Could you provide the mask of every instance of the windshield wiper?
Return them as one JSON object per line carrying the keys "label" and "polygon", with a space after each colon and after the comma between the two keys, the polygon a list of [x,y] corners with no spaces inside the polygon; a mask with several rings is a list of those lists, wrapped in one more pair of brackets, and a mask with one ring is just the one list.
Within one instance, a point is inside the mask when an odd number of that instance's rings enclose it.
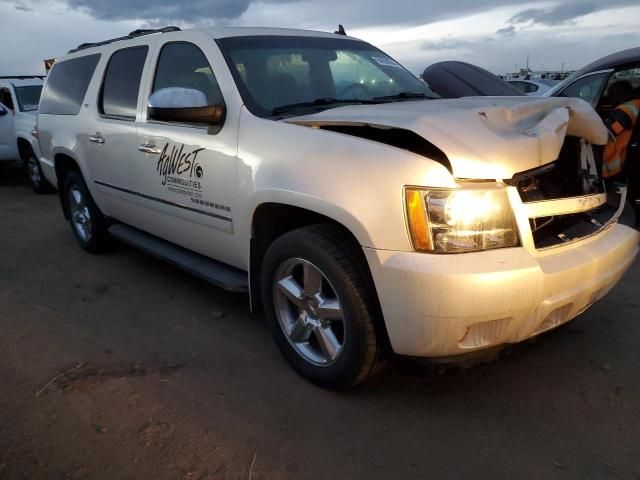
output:
{"label": "windshield wiper", "polygon": [[380,103],[378,100],[351,99],[323,98],[319,98],[312,101],[292,104],[275,107],[272,111],[272,115],[278,115],[292,111],[310,108],[328,106],[356,104],[375,104]]}
{"label": "windshield wiper", "polygon": [[434,99],[437,97],[430,96],[424,93],[405,91],[392,95],[377,97],[375,97],[374,100],[394,100],[415,99]]}

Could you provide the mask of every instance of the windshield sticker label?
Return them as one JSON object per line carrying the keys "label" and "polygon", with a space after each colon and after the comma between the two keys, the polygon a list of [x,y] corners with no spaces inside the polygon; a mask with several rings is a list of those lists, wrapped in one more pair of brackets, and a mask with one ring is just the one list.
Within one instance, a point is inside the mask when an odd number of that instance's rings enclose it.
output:
{"label": "windshield sticker label", "polygon": [[382,66],[392,67],[399,68],[403,68],[403,67],[392,59],[387,57],[385,57],[373,56],[372,59],[377,63]]}

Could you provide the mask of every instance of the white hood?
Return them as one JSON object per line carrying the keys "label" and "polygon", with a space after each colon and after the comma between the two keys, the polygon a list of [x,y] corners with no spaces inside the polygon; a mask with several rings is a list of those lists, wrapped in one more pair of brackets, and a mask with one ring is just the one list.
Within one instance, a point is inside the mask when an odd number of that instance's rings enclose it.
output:
{"label": "white hood", "polygon": [[545,99],[521,97],[474,97],[449,100],[431,100],[398,102],[378,105],[358,105],[329,109],[320,113],[292,118],[287,122],[309,126],[336,125],[367,125],[379,128],[394,127],[413,131],[442,150],[449,159],[456,178],[491,179],[507,179],[518,173],[555,161],[558,157],[566,135],[581,137],[593,144],[604,145],[608,138],[607,129],[598,115],[589,104],[580,99],[566,98],[553,98]]}

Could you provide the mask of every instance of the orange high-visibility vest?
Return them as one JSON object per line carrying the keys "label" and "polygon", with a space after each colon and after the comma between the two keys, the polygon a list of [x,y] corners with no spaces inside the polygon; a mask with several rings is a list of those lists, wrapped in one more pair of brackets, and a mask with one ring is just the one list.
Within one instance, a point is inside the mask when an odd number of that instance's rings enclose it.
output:
{"label": "orange high-visibility vest", "polygon": [[640,99],[630,101],[619,106],[611,113],[610,119],[607,124],[611,133],[614,135],[615,139],[610,140],[605,149],[603,163],[603,177],[611,177],[621,172],[626,158],[628,146],[635,126],[640,116]]}

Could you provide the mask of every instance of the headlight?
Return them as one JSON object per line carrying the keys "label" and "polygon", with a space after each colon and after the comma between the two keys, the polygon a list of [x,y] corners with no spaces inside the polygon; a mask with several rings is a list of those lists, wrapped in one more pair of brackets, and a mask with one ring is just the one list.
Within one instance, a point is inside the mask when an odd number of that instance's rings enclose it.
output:
{"label": "headlight", "polygon": [[490,188],[434,189],[421,189],[408,186],[405,191],[408,222],[414,248],[420,251],[430,251],[438,253],[458,253],[518,246],[519,240],[516,221],[505,189],[497,186]]}

